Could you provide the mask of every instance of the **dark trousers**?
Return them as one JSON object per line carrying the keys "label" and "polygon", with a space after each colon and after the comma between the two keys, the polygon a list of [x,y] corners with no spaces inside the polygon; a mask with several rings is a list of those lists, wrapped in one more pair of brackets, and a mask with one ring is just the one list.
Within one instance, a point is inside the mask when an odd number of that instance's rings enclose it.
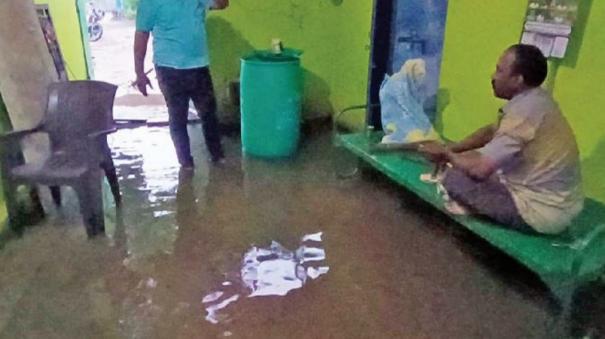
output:
{"label": "dark trousers", "polygon": [[216,103],[211,76],[208,67],[189,69],[177,69],[160,66],[155,66],[160,88],[168,106],[170,132],[176,151],[178,160],[181,165],[193,165],[193,159],[191,155],[189,135],[187,131],[189,100],[193,102],[201,121],[207,148],[213,160],[221,158],[223,154],[220,138],[219,124],[216,114]]}
{"label": "dark trousers", "polygon": [[446,173],[442,183],[450,197],[469,208],[472,212],[492,219],[505,227],[510,228],[527,233],[533,233],[535,232],[523,219],[518,211],[512,196],[504,184],[499,181],[496,175],[493,175],[489,178],[483,181],[478,181],[470,177],[460,170],[454,169],[449,169]]}

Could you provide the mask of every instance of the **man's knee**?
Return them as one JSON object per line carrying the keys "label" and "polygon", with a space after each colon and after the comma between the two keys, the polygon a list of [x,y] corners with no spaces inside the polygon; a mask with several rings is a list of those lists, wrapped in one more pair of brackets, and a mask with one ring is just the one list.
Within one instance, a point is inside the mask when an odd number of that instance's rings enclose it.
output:
{"label": "man's knee", "polygon": [[194,104],[200,118],[204,119],[206,116],[216,114],[217,108],[217,103],[213,91],[199,90],[192,98]]}
{"label": "man's knee", "polygon": [[458,193],[464,192],[469,186],[473,184],[473,180],[461,170],[454,168],[449,168],[445,173],[442,183],[447,192],[454,195]]}

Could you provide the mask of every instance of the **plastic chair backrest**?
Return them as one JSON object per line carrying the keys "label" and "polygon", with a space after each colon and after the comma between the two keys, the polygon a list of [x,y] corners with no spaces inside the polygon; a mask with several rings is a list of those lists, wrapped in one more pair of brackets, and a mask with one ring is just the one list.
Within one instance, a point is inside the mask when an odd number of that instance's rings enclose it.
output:
{"label": "plastic chair backrest", "polygon": [[70,148],[74,143],[83,142],[87,135],[91,133],[110,129],[114,127],[113,118],[113,105],[117,86],[105,82],[84,80],[84,81],[55,82],[49,86],[47,110],[43,122],[43,130],[49,134],[52,150]]}

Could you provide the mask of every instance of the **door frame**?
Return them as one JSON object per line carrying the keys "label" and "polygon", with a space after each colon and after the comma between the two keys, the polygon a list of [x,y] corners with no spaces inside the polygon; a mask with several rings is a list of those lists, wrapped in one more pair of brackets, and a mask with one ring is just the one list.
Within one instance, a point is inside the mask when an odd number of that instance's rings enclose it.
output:
{"label": "door frame", "polygon": [[390,57],[392,28],[392,18],[394,14],[394,0],[374,0],[371,36],[371,47],[367,98],[368,108],[366,112],[366,125],[373,126],[377,130],[381,129],[381,116],[379,104],[380,102],[379,95],[380,87],[384,79],[388,66],[388,62]]}

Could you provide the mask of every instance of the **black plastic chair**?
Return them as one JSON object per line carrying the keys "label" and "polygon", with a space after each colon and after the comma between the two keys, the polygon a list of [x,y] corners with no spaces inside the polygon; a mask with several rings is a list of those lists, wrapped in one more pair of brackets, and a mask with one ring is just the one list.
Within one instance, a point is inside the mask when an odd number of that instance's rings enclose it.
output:
{"label": "black plastic chair", "polygon": [[[10,224],[17,222],[17,204],[15,200],[16,190],[20,184],[40,184],[49,186],[54,202],[60,205],[61,199],[60,186],[72,186],[76,192],[87,233],[89,237],[104,233],[104,220],[102,194],[103,169],[109,181],[116,203],[120,203],[119,185],[107,141],[107,135],[115,131],[113,120],[113,104],[117,87],[111,84],[97,81],[73,81],[53,83],[49,87],[47,108],[42,122],[36,127],[28,130],[11,132],[0,136],[0,141],[3,145],[2,160],[2,172],[4,176],[4,189]],[[48,159],[40,163],[24,163],[22,156],[15,156],[15,150],[20,149],[19,142],[22,138],[33,133],[45,133],[49,136],[51,153]]]}

